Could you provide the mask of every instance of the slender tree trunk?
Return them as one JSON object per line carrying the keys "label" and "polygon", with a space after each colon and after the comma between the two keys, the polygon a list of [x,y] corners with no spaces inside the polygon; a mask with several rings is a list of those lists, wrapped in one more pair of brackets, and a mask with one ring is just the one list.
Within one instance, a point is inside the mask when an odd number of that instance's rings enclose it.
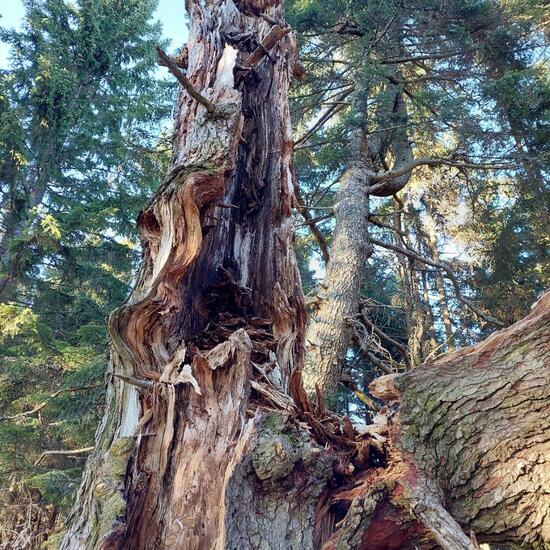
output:
{"label": "slender tree trunk", "polygon": [[[411,363],[413,367],[418,366],[422,363],[425,358],[427,336],[427,318],[422,299],[420,286],[417,273],[412,265],[408,265],[408,269],[403,269],[405,277],[404,281],[408,288],[406,292],[409,297],[410,318],[409,333],[409,346]],[[409,260],[404,261],[409,263]]]}
{"label": "slender tree trunk", "polygon": [[352,158],[341,180],[336,197],[335,214],[335,226],[330,255],[325,278],[321,286],[317,308],[313,313],[308,325],[306,336],[306,359],[303,376],[305,390],[310,395],[314,395],[317,387],[324,395],[332,396],[337,393],[344,359],[351,340],[353,322],[359,311],[361,292],[365,276],[366,262],[371,252],[371,248],[368,241],[368,223],[369,208],[368,185],[368,169],[366,143],[363,129],[359,128],[354,131],[353,139],[355,144]]}
{"label": "slender tree trunk", "polygon": [[[423,325],[422,361],[425,361],[438,348],[438,344],[436,336],[435,321],[429,293],[430,291],[426,270],[418,271],[418,267],[424,270],[424,266],[415,266],[412,276],[416,278],[416,285],[419,290],[417,299],[419,303],[421,315],[421,321]],[[412,204],[408,204],[409,217],[413,223],[416,236],[417,255],[423,256],[427,253],[429,248],[425,231],[419,211],[414,208]],[[420,296],[420,288],[421,290],[421,299]]]}
{"label": "slender tree trunk", "polygon": [[439,346],[436,336],[435,319],[430,297],[430,287],[426,272],[422,271],[420,275],[422,286],[422,303],[425,314],[425,335],[423,351],[423,356],[425,360],[435,352]]}
{"label": "slender tree trunk", "polygon": [[[420,365],[424,358],[425,344],[427,335],[425,314],[423,308],[418,282],[418,277],[412,260],[399,254],[397,258],[399,276],[404,293],[407,322],[407,347],[410,365],[414,368]],[[394,243],[398,246],[407,248],[411,248],[409,243],[405,239],[401,213],[394,220],[395,228],[393,235]],[[409,207],[411,217],[414,213]]]}
{"label": "slender tree trunk", "polygon": [[[436,270],[434,276],[436,289],[437,289],[439,301],[439,309],[444,326],[446,342],[445,343],[445,349],[452,352],[454,348],[454,337],[451,319],[448,306],[448,297],[443,277],[440,270]],[[424,226],[426,230],[427,238],[427,244],[429,248],[430,255],[434,262],[440,264],[441,262],[435,229],[435,222],[433,218],[431,207],[427,201],[423,201],[426,207],[428,219],[428,223]]]}
{"label": "slender tree trunk", "polygon": [[[369,195],[370,179],[373,174],[373,159],[379,159],[384,144],[376,134],[368,139],[365,134],[366,91],[362,89],[362,83],[358,81],[356,85],[356,97],[353,107],[356,127],[351,137],[352,147],[350,162],[342,177],[335,201],[335,225],[326,275],[322,285],[317,309],[308,323],[306,335],[306,359],[303,378],[305,390],[310,396],[315,394],[317,388],[325,395],[331,396],[336,395],[341,376],[343,361],[349,346],[352,332],[352,324],[358,314],[362,288],[365,282],[366,263],[372,252],[368,237],[369,217]],[[383,126],[389,115],[402,126],[392,133],[392,153],[394,157],[394,168],[408,164],[412,158],[412,147],[407,135],[406,126],[408,115],[402,91],[391,86],[394,98],[389,109],[385,107],[378,112],[379,124]],[[393,180],[385,187],[374,192],[375,196],[391,196],[404,187],[410,178],[408,174]]]}
{"label": "slender tree trunk", "polygon": [[[54,175],[63,161],[63,145],[64,135],[59,126],[60,119],[51,120],[51,126],[44,127],[42,116],[35,115],[32,121],[31,142],[30,149],[35,152],[35,157],[24,178],[19,181],[20,172],[13,158],[9,170],[9,181],[10,191],[8,201],[4,210],[0,228],[0,299],[5,301],[14,298],[23,250],[20,245],[18,250],[13,250],[13,244],[18,240],[23,238],[33,209],[43,204],[48,191],[48,187]],[[72,107],[76,110],[76,105]]]}
{"label": "slender tree trunk", "polygon": [[16,251],[11,250],[13,242],[23,237],[25,230],[26,223],[31,209],[41,204],[44,198],[46,191],[46,184],[40,181],[38,181],[26,186],[31,189],[26,195],[25,199],[17,198],[15,188],[13,197],[8,208],[8,212],[2,221],[4,226],[0,232],[0,299],[4,300],[13,298],[15,293],[15,289],[22,250]]}

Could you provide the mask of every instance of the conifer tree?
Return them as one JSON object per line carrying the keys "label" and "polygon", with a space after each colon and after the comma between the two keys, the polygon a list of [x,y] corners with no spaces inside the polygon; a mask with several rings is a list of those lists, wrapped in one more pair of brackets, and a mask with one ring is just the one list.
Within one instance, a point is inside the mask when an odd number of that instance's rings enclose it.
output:
{"label": "conifer tree", "polygon": [[101,412],[105,366],[106,316],[126,298],[139,253],[134,219],[144,206],[170,155],[160,133],[170,111],[173,85],[157,81],[155,45],[161,41],[159,24],[152,22],[155,0],[82,0],[76,3],[63,0],[27,0],[22,30],[1,29],[1,38],[11,46],[10,65],[0,76],[0,497],[2,512],[0,535],[3,547],[24,548],[31,538],[36,541],[62,519],[73,494]]}

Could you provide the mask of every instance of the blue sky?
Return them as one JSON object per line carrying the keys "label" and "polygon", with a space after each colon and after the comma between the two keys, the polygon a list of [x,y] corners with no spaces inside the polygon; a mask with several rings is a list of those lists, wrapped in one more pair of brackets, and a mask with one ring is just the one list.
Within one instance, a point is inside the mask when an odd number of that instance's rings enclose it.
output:
{"label": "blue sky", "polygon": [[[157,9],[155,13],[155,18],[161,21],[163,28],[163,36],[171,40],[171,50],[178,48],[186,42],[187,32],[184,0],[159,0]],[[3,0],[0,9],[0,26],[11,28],[13,27],[18,28],[24,15],[23,0]],[[7,68],[9,50],[6,44],[0,42],[0,68]]]}

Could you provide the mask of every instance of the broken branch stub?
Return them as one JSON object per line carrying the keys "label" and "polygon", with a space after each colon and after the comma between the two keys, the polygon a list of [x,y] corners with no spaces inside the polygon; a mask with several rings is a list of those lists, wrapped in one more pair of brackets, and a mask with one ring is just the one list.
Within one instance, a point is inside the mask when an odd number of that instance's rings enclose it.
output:
{"label": "broken branch stub", "polygon": [[208,112],[212,114],[216,112],[216,106],[196,90],[191,82],[171,58],[158,46],[156,48],[161,65],[167,67],[171,74],[176,77],[176,78],[191,97],[206,108]]}

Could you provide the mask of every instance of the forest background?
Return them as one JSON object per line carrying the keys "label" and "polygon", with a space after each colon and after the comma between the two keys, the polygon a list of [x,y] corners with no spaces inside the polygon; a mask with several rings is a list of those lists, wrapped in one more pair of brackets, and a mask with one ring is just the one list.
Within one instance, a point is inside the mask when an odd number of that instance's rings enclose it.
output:
{"label": "forest background", "polygon": [[[418,168],[400,187],[373,200],[368,218],[371,249],[366,258],[367,274],[360,293],[360,313],[352,322],[352,343],[344,350],[346,379],[330,397],[332,406],[356,420],[368,421],[376,407],[366,388],[375,376],[431,361],[444,352],[480,341],[495,329],[523,318],[532,302],[549,285],[548,180],[550,161],[550,89],[548,75],[548,15],[543,3],[525,1],[506,2],[500,20],[490,14],[490,2],[442,2],[440,8],[425,2],[424,28],[382,59],[372,52],[394,37],[389,33],[398,2],[379,0],[354,6],[355,21],[319,2],[288,2],[288,19],[298,33],[305,76],[292,90],[296,174],[295,243],[304,290],[312,308],[321,291],[333,238],[335,203],[341,176],[353,151],[354,106],[351,92],[361,86],[377,91],[366,99],[373,114],[371,133],[397,144],[403,126],[417,156],[435,155],[448,161]],[[62,524],[80,480],[82,468],[103,410],[108,314],[126,299],[141,254],[134,221],[164,177],[171,151],[170,116],[177,90],[176,82],[157,66],[156,44],[175,54],[186,40],[183,2],[143,0],[83,0],[73,3],[60,0],[29,0],[3,8],[0,86],[0,522],[0,548],[15,548],[42,542]],[[372,160],[382,172],[403,153],[381,145],[379,158]],[[398,48],[413,48],[432,48],[427,59],[406,60]],[[430,38],[442,26],[450,38]]]}

